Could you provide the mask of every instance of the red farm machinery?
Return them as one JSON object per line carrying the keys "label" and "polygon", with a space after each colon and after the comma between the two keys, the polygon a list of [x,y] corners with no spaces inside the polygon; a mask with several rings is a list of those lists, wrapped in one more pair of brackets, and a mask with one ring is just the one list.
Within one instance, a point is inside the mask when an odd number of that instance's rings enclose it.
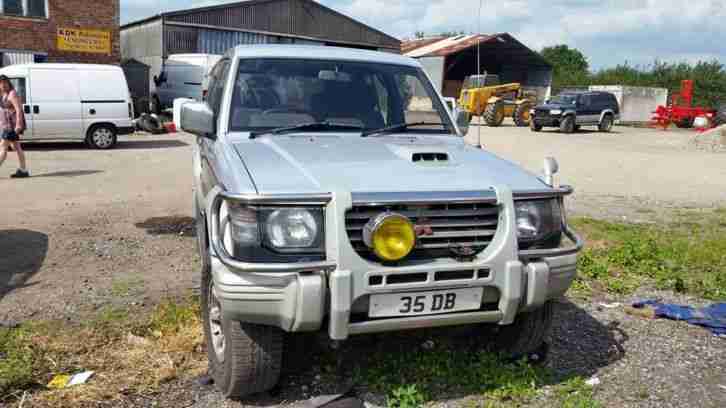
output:
{"label": "red farm machinery", "polygon": [[702,117],[706,119],[707,127],[711,127],[717,124],[714,120],[718,114],[716,110],[693,106],[693,96],[694,84],[693,80],[683,80],[681,83],[681,88],[679,92],[672,95],[670,100],[668,106],[658,106],[652,119],[653,126],[657,128],[667,129],[671,124],[675,124],[679,128],[692,128],[697,117]]}

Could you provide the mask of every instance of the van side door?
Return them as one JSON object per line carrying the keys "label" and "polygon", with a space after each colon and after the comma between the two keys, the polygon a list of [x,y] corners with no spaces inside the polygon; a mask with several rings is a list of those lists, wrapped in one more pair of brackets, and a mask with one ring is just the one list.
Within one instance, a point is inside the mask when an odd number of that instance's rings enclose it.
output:
{"label": "van side door", "polygon": [[[39,68],[31,68],[30,73],[30,98],[32,102],[31,112],[33,116],[33,136],[35,140],[50,139],[58,139],[85,140],[82,127],[81,106],[79,88],[79,73],[75,70],[63,70]],[[92,80],[90,77],[82,80]]]}

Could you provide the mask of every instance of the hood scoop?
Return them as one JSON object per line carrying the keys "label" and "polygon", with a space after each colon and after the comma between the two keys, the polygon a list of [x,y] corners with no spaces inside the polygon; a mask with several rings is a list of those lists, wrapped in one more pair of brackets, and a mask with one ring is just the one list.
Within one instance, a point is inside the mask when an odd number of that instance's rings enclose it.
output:
{"label": "hood scoop", "polygon": [[436,165],[444,165],[449,163],[449,157],[448,153],[442,152],[423,152],[419,153],[412,153],[412,161],[417,164]]}

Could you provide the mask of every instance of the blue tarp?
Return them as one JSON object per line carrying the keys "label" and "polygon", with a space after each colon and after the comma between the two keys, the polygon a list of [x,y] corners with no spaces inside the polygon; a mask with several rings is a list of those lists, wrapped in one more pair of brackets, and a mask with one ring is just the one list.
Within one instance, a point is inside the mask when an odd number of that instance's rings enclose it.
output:
{"label": "blue tarp", "polygon": [[688,306],[669,304],[664,304],[654,300],[633,303],[633,307],[638,308],[652,307],[655,310],[655,316],[674,320],[683,321],[706,328],[716,335],[721,336],[726,336],[726,303],[719,303],[703,308],[698,309]]}

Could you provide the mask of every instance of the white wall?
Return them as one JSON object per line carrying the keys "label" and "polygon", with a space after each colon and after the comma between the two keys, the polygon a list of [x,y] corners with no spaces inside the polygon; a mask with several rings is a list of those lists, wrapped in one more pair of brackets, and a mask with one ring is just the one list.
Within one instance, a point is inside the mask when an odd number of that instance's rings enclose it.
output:
{"label": "white wall", "polygon": [[590,86],[589,89],[593,91],[602,91],[614,93],[620,105],[621,113],[620,123],[643,123],[650,122],[653,116],[653,113],[659,105],[667,105],[668,90],[664,88],[636,87],[621,86]]}

